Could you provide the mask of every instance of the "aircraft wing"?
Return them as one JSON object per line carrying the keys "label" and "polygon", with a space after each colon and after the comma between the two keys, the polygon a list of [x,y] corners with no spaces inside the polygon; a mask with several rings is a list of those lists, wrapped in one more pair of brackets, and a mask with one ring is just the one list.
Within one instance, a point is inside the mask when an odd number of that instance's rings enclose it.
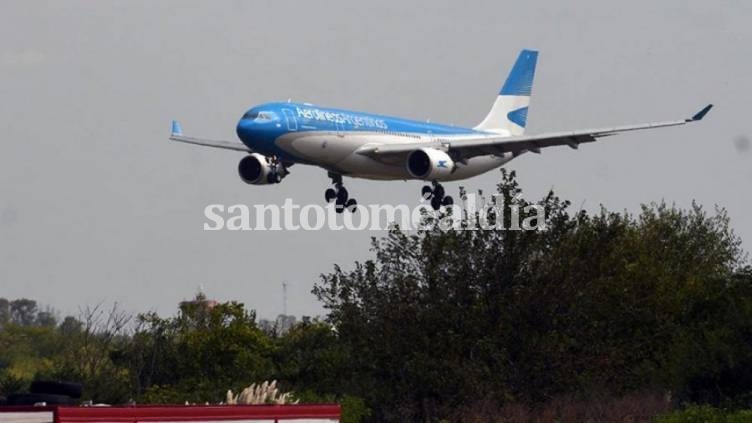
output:
{"label": "aircraft wing", "polygon": [[171,134],[169,139],[175,141],[192,144],[216,148],[224,149],[247,152],[253,152],[247,146],[240,142],[236,141],[210,140],[184,136],[182,130],[180,123],[176,121],[172,121]]}
{"label": "aircraft wing", "polygon": [[624,132],[682,125],[702,119],[712,107],[712,104],[705,107],[690,118],[680,120],[631,125],[608,128],[582,130],[523,136],[500,136],[491,134],[458,138],[447,138],[443,139],[439,136],[433,141],[425,143],[409,143],[374,145],[363,148],[358,153],[376,158],[385,156],[406,154],[418,148],[435,148],[455,153],[458,160],[484,155],[510,153],[517,155],[527,151],[539,153],[541,148],[564,145],[576,149],[582,143],[592,142],[600,138],[614,135]]}

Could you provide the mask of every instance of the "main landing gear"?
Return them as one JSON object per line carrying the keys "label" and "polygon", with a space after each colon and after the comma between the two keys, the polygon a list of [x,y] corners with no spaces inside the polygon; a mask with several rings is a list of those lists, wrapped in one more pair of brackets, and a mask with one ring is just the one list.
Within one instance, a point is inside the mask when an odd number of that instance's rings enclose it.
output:
{"label": "main landing gear", "polygon": [[332,180],[333,188],[330,188],[325,191],[325,198],[328,203],[335,202],[335,209],[337,213],[342,213],[346,210],[354,213],[357,209],[357,201],[353,198],[349,198],[349,194],[343,184],[341,175],[329,172],[329,176]]}
{"label": "main landing gear", "polygon": [[443,206],[450,206],[454,204],[452,196],[446,196],[445,191],[443,187],[440,183],[433,181],[431,186],[426,185],[422,187],[422,198],[425,200],[430,200],[431,205],[434,210],[439,210]]}
{"label": "main landing gear", "polygon": [[272,184],[280,183],[284,177],[288,175],[289,171],[285,165],[281,162],[277,156],[271,156],[269,162],[271,170],[267,175],[267,183]]}

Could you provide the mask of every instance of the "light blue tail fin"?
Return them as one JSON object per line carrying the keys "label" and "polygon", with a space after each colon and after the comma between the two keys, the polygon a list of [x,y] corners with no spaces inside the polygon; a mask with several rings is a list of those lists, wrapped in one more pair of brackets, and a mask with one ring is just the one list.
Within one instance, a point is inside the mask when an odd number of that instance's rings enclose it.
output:
{"label": "light blue tail fin", "polygon": [[533,50],[522,50],[517,59],[488,115],[475,129],[509,135],[520,135],[524,134],[537,61],[538,52]]}

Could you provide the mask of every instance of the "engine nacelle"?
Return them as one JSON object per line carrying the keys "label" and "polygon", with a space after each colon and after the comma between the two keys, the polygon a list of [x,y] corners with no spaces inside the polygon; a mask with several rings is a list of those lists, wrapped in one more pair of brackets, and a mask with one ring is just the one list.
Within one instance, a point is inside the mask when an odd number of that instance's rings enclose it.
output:
{"label": "engine nacelle", "polygon": [[268,162],[266,157],[257,153],[253,153],[240,160],[238,167],[238,172],[241,179],[247,184],[260,185],[269,184],[269,175],[272,170],[271,166]]}
{"label": "engine nacelle", "polygon": [[451,175],[455,165],[454,162],[446,152],[432,148],[421,148],[410,153],[407,158],[407,170],[409,174],[415,178],[426,180],[440,180]]}

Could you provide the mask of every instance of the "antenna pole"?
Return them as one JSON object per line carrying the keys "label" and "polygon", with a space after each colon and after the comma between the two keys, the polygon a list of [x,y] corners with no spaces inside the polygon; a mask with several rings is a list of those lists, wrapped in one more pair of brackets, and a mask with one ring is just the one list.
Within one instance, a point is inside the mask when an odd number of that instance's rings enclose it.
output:
{"label": "antenna pole", "polygon": [[283,291],[283,315],[287,316],[287,283],[286,281],[282,283]]}

